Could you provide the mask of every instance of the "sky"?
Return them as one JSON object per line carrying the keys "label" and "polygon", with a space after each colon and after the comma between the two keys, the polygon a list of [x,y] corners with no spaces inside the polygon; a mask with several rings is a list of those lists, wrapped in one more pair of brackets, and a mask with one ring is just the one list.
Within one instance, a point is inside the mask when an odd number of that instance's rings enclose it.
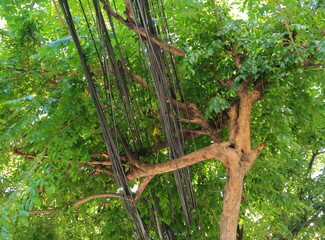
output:
{"label": "sky", "polygon": [[5,25],[5,20],[4,20],[0,18],[0,29],[4,27]]}

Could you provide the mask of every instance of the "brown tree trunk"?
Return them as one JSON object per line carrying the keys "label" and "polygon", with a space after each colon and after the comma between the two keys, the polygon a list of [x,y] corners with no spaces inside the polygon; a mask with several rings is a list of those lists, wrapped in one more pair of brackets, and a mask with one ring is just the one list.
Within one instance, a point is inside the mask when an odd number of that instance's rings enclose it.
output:
{"label": "brown tree trunk", "polygon": [[244,177],[252,165],[257,156],[257,153],[261,147],[255,150],[251,151],[250,126],[250,120],[252,105],[256,96],[248,92],[248,88],[245,83],[238,88],[237,93],[240,98],[239,104],[233,105],[228,113],[230,119],[229,122],[229,127],[228,140],[234,142],[233,149],[235,154],[225,162],[225,167],[227,168],[228,178],[224,191],[224,195],[222,216],[220,226],[220,240],[236,240],[236,236],[238,223],[238,218],[243,189],[243,181]]}
{"label": "brown tree trunk", "polygon": [[244,174],[240,170],[240,166],[236,169],[228,171],[228,180],[224,190],[224,195],[223,206],[222,217],[220,227],[220,240],[236,240],[236,235],[238,222],[238,218],[243,189],[243,182]]}

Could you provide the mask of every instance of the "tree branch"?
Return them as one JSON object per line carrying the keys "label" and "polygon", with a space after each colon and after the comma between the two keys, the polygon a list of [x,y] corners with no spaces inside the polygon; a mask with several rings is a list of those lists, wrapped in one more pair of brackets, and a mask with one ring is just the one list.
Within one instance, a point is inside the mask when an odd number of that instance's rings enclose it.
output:
{"label": "tree branch", "polygon": [[17,155],[22,156],[29,159],[35,159],[35,156],[23,153],[19,150],[16,148],[14,148],[12,152],[13,154]]}
{"label": "tree branch", "polygon": [[[101,1],[104,5],[104,9],[105,9],[107,13],[129,28],[130,29],[144,37],[147,37],[146,31],[143,27],[139,27],[132,21],[127,20],[123,19],[123,17],[118,14],[111,8],[106,0],[101,0]],[[153,34],[149,32],[149,37],[151,41],[167,51],[168,51],[174,54],[182,56],[186,56],[184,51],[169,44],[164,41]]]}
{"label": "tree branch", "polygon": [[142,167],[142,162],[139,161],[137,157],[131,150],[128,144],[125,139],[121,133],[118,129],[115,129],[115,134],[116,132],[117,137],[122,144],[123,147],[126,153],[129,163],[133,166],[141,169]]}
{"label": "tree branch", "polygon": [[278,5],[281,15],[281,16],[283,20],[287,31],[289,36],[290,40],[291,41],[298,56],[300,56],[300,54],[296,47],[296,45],[292,35],[292,32],[290,31],[289,24],[286,18],[283,10],[281,4],[280,0],[278,0]]}
{"label": "tree branch", "polygon": [[132,9],[134,8],[132,8],[132,4],[131,0],[124,0],[125,5],[126,7],[126,11],[124,13],[130,21],[131,21],[135,22],[136,20],[135,16]]}
{"label": "tree branch", "polygon": [[[90,166],[87,164],[83,164],[78,168],[82,168],[82,167],[95,171],[90,174],[89,173],[89,177],[92,177],[100,173],[105,173],[109,175],[113,178],[114,178],[114,174],[113,174],[112,170],[107,169],[101,166],[95,166],[97,167]],[[130,167],[129,165],[128,167]]]}
{"label": "tree branch", "polygon": [[226,49],[226,53],[229,55],[232,55],[234,59],[236,67],[238,68],[236,69],[240,69],[242,66],[242,62],[245,57],[246,54],[239,54],[237,53],[235,48],[233,46],[233,49],[231,51],[227,50]]}
{"label": "tree branch", "polygon": [[[96,194],[85,197],[75,202],[66,204],[66,206],[78,206],[84,203],[93,199],[102,198],[110,198],[108,197],[124,199],[128,200],[130,199],[126,198],[119,194],[111,193],[103,193],[101,194]],[[27,212],[31,215],[40,214],[49,214],[54,212],[58,210],[60,208],[54,208],[53,209],[41,210],[37,210],[29,211]]]}
{"label": "tree branch", "polygon": [[324,153],[325,153],[325,151],[318,151],[315,153],[313,153],[308,166],[308,169],[311,170],[312,168],[317,155]]}
{"label": "tree branch", "polygon": [[218,131],[217,131],[215,127],[205,120],[204,117],[201,112],[195,104],[193,103],[186,104],[178,101],[174,99],[168,99],[168,101],[172,104],[175,109],[179,109],[182,112],[190,117],[190,119],[181,118],[180,120],[184,122],[197,124],[202,127],[213,140],[217,143],[221,143],[221,138]]}
{"label": "tree branch", "polygon": [[181,132],[196,134],[198,136],[204,135],[208,135],[210,134],[206,131],[198,129],[190,129],[184,128],[180,130],[183,131]]}
{"label": "tree branch", "polygon": [[308,68],[306,69],[302,70],[304,71],[312,71],[325,70],[325,68]]}
{"label": "tree branch", "polygon": [[66,27],[66,25],[62,18],[59,10],[56,3],[56,0],[52,0],[53,5],[55,9],[56,15],[57,13],[58,19],[59,21],[62,26],[62,27]]}
{"label": "tree branch", "polygon": [[131,170],[126,176],[129,182],[139,178],[144,177],[165,173],[177,170],[200,162],[206,160],[215,158],[220,161],[226,165],[229,159],[233,157],[235,152],[233,148],[228,148],[232,144],[229,142],[225,142],[221,143],[215,143],[209,146],[188,154],[176,159],[170,160],[166,162],[153,164],[145,164],[144,170],[136,169]]}
{"label": "tree branch", "polygon": [[68,204],[68,205],[73,206],[78,206],[90,200],[98,198],[106,198],[110,197],[115,198],[125,199],[129,200],[128,198],[123,196],[119,194],[113,193],[104,193],[100,194],[96,194],[88,196],[77,201],[73,203]]}
{"label": "tree branch", "polygon": [[154,176],[153,174],[153,176],[149,176],[144,178],[141,182],[135,195],[134,200],[136,203],[139,200],[141,195],[146,188],[147,186]]}

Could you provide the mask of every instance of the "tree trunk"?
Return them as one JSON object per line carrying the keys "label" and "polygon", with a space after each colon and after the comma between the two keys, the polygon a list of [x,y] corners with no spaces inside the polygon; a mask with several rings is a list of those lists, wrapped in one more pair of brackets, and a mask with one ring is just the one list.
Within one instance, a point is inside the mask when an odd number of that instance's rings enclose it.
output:
{"label": "tree trunk", "polygon": [[220,227],[220,240],[236,240],[236,235],[238,222],[238,218],[243,189],[243,182],[244,174],[240,170],[240,166],[235,170],[228,170],[228,180],[224,190],[224,195],[223,206],[222,217]]}

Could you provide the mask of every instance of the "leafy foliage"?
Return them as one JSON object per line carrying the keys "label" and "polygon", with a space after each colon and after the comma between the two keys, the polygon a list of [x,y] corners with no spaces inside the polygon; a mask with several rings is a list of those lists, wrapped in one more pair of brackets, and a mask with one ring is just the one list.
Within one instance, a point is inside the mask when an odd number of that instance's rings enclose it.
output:
{"label": "leafy foliage", "polygon": [[207,119],[213,114],[217,114],[222,111],[230,107],[230,105],[226,99],[218,97],[215,97],[210,100],[208,104],[208,109],[206,111],[205,118]]}
{"label": "leafy foliage", "polygon": [[[272,1],[248,0],[241,3],[234,2],[247,16],[240,20],[226,1],[221,1],[214,5],[212,1],[164,1],[164,3],[165,16],[159,15],[162,1],[151,1],[158,26],[168,25],[170,34],[162,32],[157,36],[186,51],[186,57],[175,56],[175,64],[177,71],[177,99],[195,103],[212,125],[238,98],[236,91],[242,82],[248,81],[252,84],[259,79],[263,79],[263,97],[254,105],[251,117],[252,139],[253,148],[263,141],[269,145],[260,155],[245,180],[244,193],[239,224],[244,230],[244,239],[324,239],[324,154],[325,140],[324,65],[325,58],[324,15],[325,6],[322,1]],[[0,31],[0,186],[1,235],[3,239],[129,239],[133,238],[132,225],[124,210],[122,200],[113,198],[97,198],[77,206],[70,205],[86,196],[102,193],[117,193],[118,189],[113,179],[94,165],[85,167],[89,161],[106,161],[102,155],[95,155],[106,151],[102,135],[76,50],[66,27],[59,19],[60,15],[50,1],[1,1],[0,12],[4,26]],[[219,231],[219,220],[221,215],[223,191],[226,181],[226,169],[215,159],[190,166],[197,207],[193,212],[197,221],[193,229],[186,229],[172,174],[166,173],[155,177],[144,192],[137,206],[144,221],[148,223],[150,235],[154,239],[160,239],[156,227],[156,215],[160,224],[170,228],[177,239],[215,239]],[[133,93],[131,97],[139,105],[133,106],[139,117],[135,121],[142,128],[141,137],[145,139],[143,148],[154,146],[164,141],[161,124],[157,118],[158,108],[157,99],[147,90],[153,86],[147,64],[142,57],[138,35],[114,20],[116,39],[112,40],[119,61],[124,61],[122,56],[126,56],[128,62],[127,69],[149,83],[147,89],[126,78]],[[104,79],[99,69],[95,45],[100,42],[100,36],[93,35],[97,26],[91,25],[89,30],[77,1],[70,1],[81,42],[94,76],[101,103],[105,106],[105,114],[113,116],[120,130],[124,132],[133,152],[140,148],[132,137],[134,132],[131,128],[123,111],[123,101],[117,98],[117,90],[108,96]],[[154,153],[140,156],[144,163],[153,163],[168,161],[168,151],[164,148]],[[201,136],[186,142],[186,151],[191,152],[209,145],[212,139],[207,136]],[[291,32],[297,32],[293,44],[290,40],[280,8],[280,3]],[[56,209],[52,214],[32,215],[31,210]],[[116,12],[122,13],[125,9],[124,1],[115,1]],[[82,0],[83,5],[89,8],[89,18],[94,17],[90,1]],[[243,61],[238,69],[233,52]],[[196,125],[191,123],[184,126],[195,131]],[[228,79],[235,81],[231,88],[226,87]],[[220,134],[227,136],[227,129],[223,129]],[[138,187],[139,181],[135,180],[132,184]],[[117,42],[122,52],[118,53]]]}

